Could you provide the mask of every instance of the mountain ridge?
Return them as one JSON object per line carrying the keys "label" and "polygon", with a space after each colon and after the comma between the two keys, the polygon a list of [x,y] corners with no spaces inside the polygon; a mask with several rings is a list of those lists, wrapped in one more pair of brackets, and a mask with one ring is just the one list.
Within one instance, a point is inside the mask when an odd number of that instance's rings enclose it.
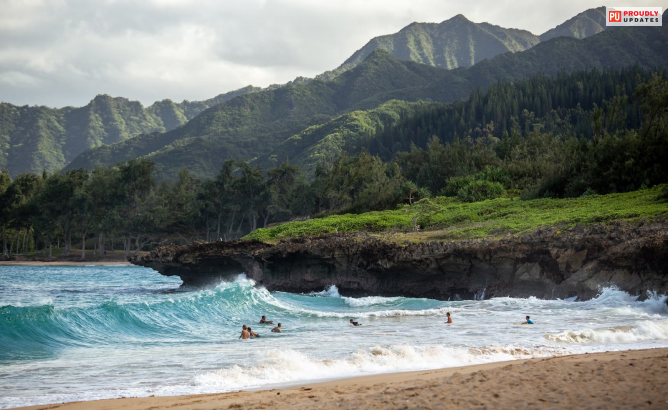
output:
{"label": "mountain ridge", "polygon": [[[526,30],[509,29],[487,23],[473,23],[460,13],[451,18],[440,23],[412,23],[395,33],[375,37],[347,59],[337,68],[319,75],[315,78],[327,81],[356,66],[376,49],[380,48],[390,52],[399,60],[408,60],[447,69],[470,66],[481,60],[509,51],[520,51],[530,48],[539,42],[538,37]],[[474,44],[484,44],[479,51]]]}
{"label": "mountain ridge", "polygon": [[176,103],[169,99],[164,99],[146,107],[139,102],[123,97],[114,97],[104,94],[96,95],[86,106],[54,108],[43,106],[18,106],[8,103],[0,103],[0,169],[7,169],[12,176],[24,172],[41,173],[43,169],[52,172],[62,168],[87,149],[119,142],[144,133],[167,131],[180,127],[209,107],[229,100],[246,93],[258,92],[263,89],[258,87],[248,86],[202,101],[185,101]]}
{"label": "mountain ridge", "polygon": [[[97,165],[110,165],[141,155],[154,159],[166,178],[173,178],[178,168],[187,166],[196,177],[207,177],[215,173],[225,158],[251,159],[272,156],[272,150],[291,137],[299,134],[311,126],[323,124],[346,112],[372,109],[390,100],[451,102],[468,97],[472,88],[486,87],[498,81],[516,81],[540,72],[550,75],[558,72],[597,68],[619,68],[637,64],[644,67],[668,67],[668,51],[659,46],[668,42],[668,30],[664,27],[647,28],[623,27],[581,40],[563,37],[555,38],[523,52],[503,54],[470,67],[446,70],[394,58],[389,52],[377,49],[360,65],[327,82],[315,80],[311,82],[253,94],[247,94],[207,110],[183,127],[162,135],[142,136],[117,144],[87,151],[70,164],[67,169],[83,167],[89,169]],[[156,151],[134,150],[138,146],[159,146],[159,140],[170,141]],[[262,120],[258,123],[248,122],[253,107],[259,110],[253,118]],[[282,154],[286,157],[276,156],[273,160],[281,162],[294,156]]]}
{"label": "mountain ridge", "polygon": [[606,8],[604,6],[587,10],[578,14],[565,22],[547,31],[539,36],[540,41],[543,42],[553,38],[561,36],[582,39],[599,33],[606,30]]}

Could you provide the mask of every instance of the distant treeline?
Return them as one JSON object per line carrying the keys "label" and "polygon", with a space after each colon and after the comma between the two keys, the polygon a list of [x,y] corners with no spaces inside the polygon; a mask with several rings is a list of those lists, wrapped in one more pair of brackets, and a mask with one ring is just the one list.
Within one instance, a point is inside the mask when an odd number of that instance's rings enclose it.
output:
{"label": "distant treeline", "polygon": [[521,199],[571,197],[629,191],[668,182],[668,83],[661,74],[635,67],[620,71],[590,71],[552,77],[539,75],[522,82],[497,84],[484,93],[473,90],[470,100],[436,106],[427,106],[368,137],[339,156],[322,160],[310,177],[288,162],[266,170],[246,161],[227,160],[214,179],[196,180],[183,168],[175,181],[159,181],[154,162],[142,157],[112,167],[47,174],[22,174],[12,180],[7,172],[0,173],[0,223],[4,255],[38,250],[49,256],[54,244],[63,244],[66,255],[74,242],[90,246],[105,251],[108,238],[119,238],[127,254],[167,241],[230,240],[272,223],[301,218],[312,218],[334,213],[353,213],[389,209],[436,195],[456,197],[463,201],[479,201],[505,195]]}

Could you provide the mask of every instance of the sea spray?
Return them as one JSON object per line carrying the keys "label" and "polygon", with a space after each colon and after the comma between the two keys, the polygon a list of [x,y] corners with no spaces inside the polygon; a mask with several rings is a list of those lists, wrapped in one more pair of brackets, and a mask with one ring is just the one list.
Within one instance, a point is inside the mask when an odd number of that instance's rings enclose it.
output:
{"label": "sea spray", "polygon": [[376,346],[352,352],[348,357],[340,359],[316,359],[307,354],[289,349],[285,350],[269,350],[258,364],[251,365],[235,365],[222,369],[198,375],[194,378],[195,384],[216,388],[222,391],[230,391],[250,387],[269,386],[307,381],[325,380],[381,373],[454,367],[536,357],[548,357],[566,354],[569,352],[562,348],[518,348],[510,346],[485,346],[478,348],[453,348],[442,346],[417,346],[402,344],[403,345]]}
{"label": "sea spray", "polygon": [[623,326],[607,328],[588,328],[577,330],[570,330],[557,334],[551,334],[545,335],[545,339],[556,342],[571,344],[598,343],[627,343],[654,340],[668,340],[668,321],[660,321],[656,322],[648,321],[640,321],[636,325],[630,326]]}
{"label": "sea spray", "polygon": [[[398,297],[341,297],[335,284],[310,295],[270,292],[244,275],[205,289],[183,290],[177,278],[163,276],[147,268],[127,267],[2,267],[0,281],[0,408],[112,397],[209,393],[394,371],[413,370],[576,353],[668,346],[666,296],[651,293],[640,298],[613,288],[603,288],[597,298],[585,301],[500,297],[474,301],[444,301]],[[243,324],[250,325],[262,338],[242,341],[238,339]],[[258,324],[261,315],[283,325],[284,334],[270,333],[271,326]],[[535,326],[515,326],[530,314]],[[363,327],[351,327],[349,318],[359,318]],[[454,324],[445,324],[445,312],[452,312]]]}

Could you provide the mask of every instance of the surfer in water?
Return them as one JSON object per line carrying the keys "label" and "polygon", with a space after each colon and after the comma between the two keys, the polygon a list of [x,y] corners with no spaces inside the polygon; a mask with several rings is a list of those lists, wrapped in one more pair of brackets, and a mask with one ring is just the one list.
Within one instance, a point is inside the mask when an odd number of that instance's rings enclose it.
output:
{"label": "surfer in water", "polygon": [[279,323],[278,322],[277,327],[276,327],[271,330],[271,332],[278,333],[282,333],[281,328],[281,323]]}
{"label": "surfer in water", "polygon": [[256,333],[249,327],[248,326],[248,331],[251,338],[259,338],[260,336],[260,335]]}
{"label": "surfer in water", "polygon": [[273,321],[268,321],[266,320],[266,316],[263,315],[259,323],[260,324],[272,324],[273,326]]}
{"label": "surfer in water", "polygon": [[249,335],[248,327],[245,325],[243,325],[241,334],[239,338],[239,339],[243,339],[245,340],[250,338],[250,333]]}
{"label": "surfer in water", "polygon": [[354,326],[361,326],[361,323],[354,321],[352,320],[354,319],[350,319],[350,323]]}
{"label": "surfer in water", "polygon": [[521,324],[525,324],[530,325],[535,324],[530,320],[530,316],[526,316],[526,321]]}
{"label": "surfer in water", "polygon": [[449,324],[453,323],[450,312],[447,312],[446,314],[447,318],[447,322],[445,322]]}

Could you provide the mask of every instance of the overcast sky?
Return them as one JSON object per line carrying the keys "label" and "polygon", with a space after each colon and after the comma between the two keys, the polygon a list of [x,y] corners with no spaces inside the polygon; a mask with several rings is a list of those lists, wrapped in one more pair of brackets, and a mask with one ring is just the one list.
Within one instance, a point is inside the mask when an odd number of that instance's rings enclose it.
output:
{"label": "overcast sky", "polygon": [[[487,22],[505,27],[521,28],[540,34],[580,12],[600,5],[600,1],[578,0],[536,1],[528,0],[233,0],[0,0],[0,101],[22,105],[83,106],[97,94],[128,97],[147,105],[167,97],[175,101],[204,99],[248,85],[262,86],[289,81],[300,75],[310,77],[336,67],[374,36],[396,32],[412,22],[440,22],[460,13],[475,22]],[[620,6],[662,6],[661,1],[647,0],[624,0]]]}

